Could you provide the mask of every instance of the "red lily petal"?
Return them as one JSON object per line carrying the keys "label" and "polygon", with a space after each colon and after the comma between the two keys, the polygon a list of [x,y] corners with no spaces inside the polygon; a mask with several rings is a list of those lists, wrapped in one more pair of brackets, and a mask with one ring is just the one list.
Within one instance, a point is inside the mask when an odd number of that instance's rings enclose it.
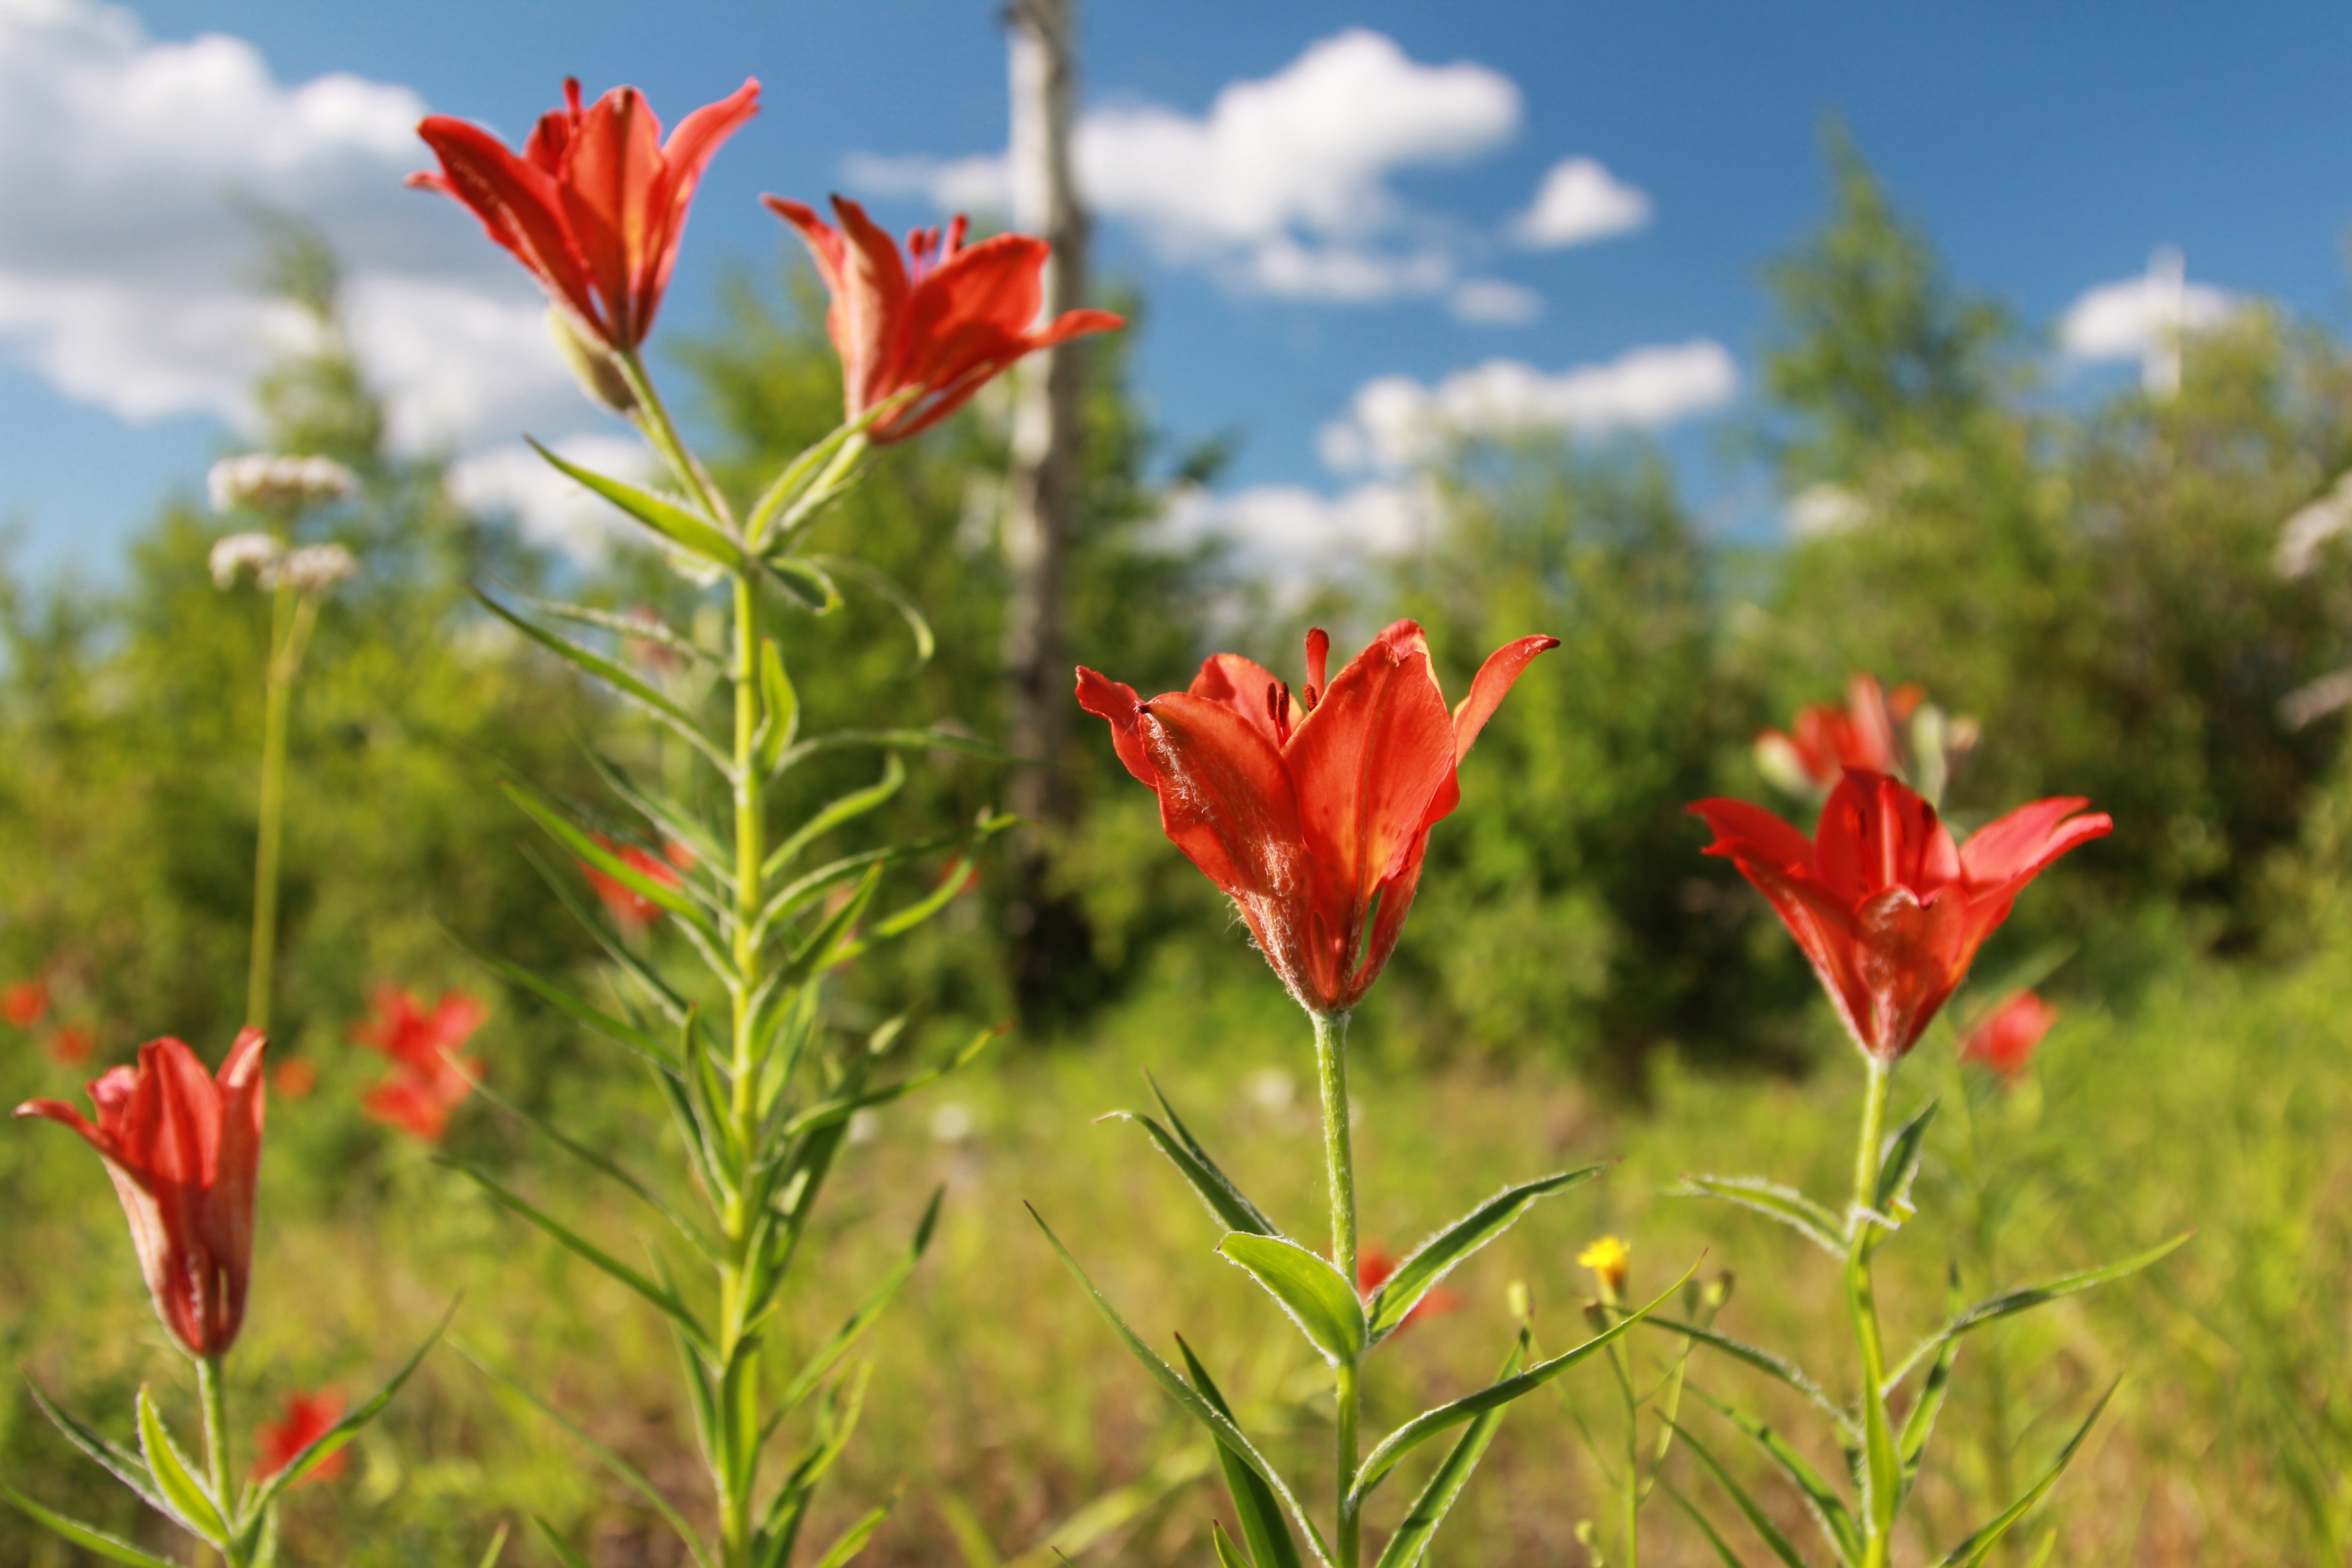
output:
{"label": "red lily petal", "polygon": [[1377,639],[1343,669],[1296,731],[1286,754],[1297,784],[1307,848],[1325,875],[1354,894],[1360,910],[1368,907],[1374,889],[1397,874],[1454,766],[1451,721],[1423,650],[1397,663],[1392,643]]}
{"label": "red lily petal", "polygon": [[1822,883],[1842,896],[1859,900],[1894,885],[1907,887],[1925,902],[1939,888],[1960,878],[1960,863],[1950,835],[1927,801],[1889,776],[1849,768],[1825,805],[1815,837],[1814,865]]}
{"label": "red lily petal", "polygon": [[1139,729],[1157,774],[1163,830],[1199,868],[1231,897],[1255,899],[1297,892],[1307,879],[1297,795],[1282,756],[1258,730],[1222,704],[1185,694],[1168,694],[1143,705]]}
{"label": "red lily petal", "polygon": [[[1222,653],[1210,656],[1188,688],[1189,694],[1227,706],[1261,732],[1269,742],[1280,749],[1286,739],[1268,709],[1268,692],[1283,685],[1267,668],[1241,655]],[[1300,715],[1295,711],[1289,717],[1289,724],[1295,725]]]}
{"label": "red lily petal", "polygon": [[1685,810],[1704,819],[1717,835],[1717,842],[1707,847],[1704,853],[1739,859],[1744,868],[1750,859],[1784,870],[1801,870],[1811,878],[1814,873],[1814,845],[1799,829],[1763,807],[1736,799],[1715,797],[1691,804]]}
{"label": "red lily petal", "polygon": [[419,123],[419,134],[441,159],[443,174],[412,176],[410,184],[448,194],[474,212],[492,239],[508,249],[599,337],[610,338],[612,325],[596,302],[587,268],[572,238],[559,189],[549,174],[518,158],[488,132],[453,117],[436,115]]}
{"label": "red lily petal", "polygon": [[1558,638],[1536,635],[1504,645],[1488,657],[1475,678],[1470,691],[1452,712],[1456,763],[1465,756],[1517,679],[1537,657],[1559,646]]}
{"label": "red lily petal", "polygon": [[647,223],[648,209],[657,205],[663,184],[659,121],[635,89],[621,87],[605,93],[585,114],[565,163],[560,188],[565,214],[590,275],[611,316],[614,342],[631,347],[643,340],[646,324],[638,321],[638,283],[650,251],[661,239]]}
{"label": "red lily petal", "polygon": [[1960,860],[1970,883],[1982,885],[2032,876],[2051,861],[2081,843],[2112,832],[2112,818],[2105,813],[2074,816],[2088,804],[2084,797],[2055,797],[2020,807],[1978,830],[1960,850]]}
{"label": "red lily petal", "polygon": [[1083,710],[1110,722],[1116,753],[1135,778],[1157,790],[1160,783],[1148,744],[1139,732],[1139,722],[1144,706],[1135,689],[1082,666],[1077,668],[1076,698]]}

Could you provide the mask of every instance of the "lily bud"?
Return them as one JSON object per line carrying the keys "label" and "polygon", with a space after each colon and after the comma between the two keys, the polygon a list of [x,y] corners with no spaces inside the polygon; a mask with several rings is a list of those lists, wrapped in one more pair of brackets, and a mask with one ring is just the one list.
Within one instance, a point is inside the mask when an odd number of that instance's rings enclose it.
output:
{"label": "lily bud", "polygon": [[294,515],[311,506],[342,499],[356,489],[357,479],[345,466],[325,458],[252,454],[216,462],[208,472],[207,487],[214,511],[225,513],[241,506],[277,515]]}
{"label": "lily bud", "polygon": [[565,363],[584,391],[593,399],[624,417],[637,411],[638,400],[613,353],[583,331],[575,314],[562,305],[550,305],[545,317],[549,331]]}

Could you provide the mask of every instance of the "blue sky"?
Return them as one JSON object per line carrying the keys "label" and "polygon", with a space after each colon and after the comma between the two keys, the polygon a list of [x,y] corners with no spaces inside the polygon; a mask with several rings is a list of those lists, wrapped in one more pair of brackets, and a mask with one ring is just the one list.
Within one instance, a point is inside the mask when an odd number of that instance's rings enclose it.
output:
{"label": "blue sky", "polygon": [[[2056,328],[2091,290],[2138,278],[2158,244],[2180,246],[2195,287],[2265,297],[2339,326],[2347,307],[2342,245],[2352,213],[2352,9],[2275,5],[2252,13],[2162,5],[1364,4],[1147,5],[1088,5],[1085,71],[1105,272],[1137,282],[1150,300],[1139,384],[1174,437],[1238,433],[1243,455],[1201,523],[1262,532],[1277,564],[1394,527],[1414,429],[1517,422],[1657,431],[1719,526],[1769,530],[1778,500],[1727,463],[1716,435],[1742,411],[1768,324],[1758,268],[1822,216],[1821,119],[1838,110],[1906,208],[1925,221],[1959,277],[2050,328],[2060,387],[2099,387],[2127,373],[2139,296],[2127,290],[2077,317],[2072,355]],[[985,191],[984,158],[1003,145],[1004,52],[990,0],[841,0],[678,5],[224,0],[0,0],[0,513],[21,527],[28,565],[102,578],[156,500],[233,441],[239,381],[278,327],[241,291],[250,243],[222,199],[234,187],[316,210],[348,252],[365,342],[379,344],[409,441],[464,455],[479,498],[551,505],[509,444],[523,428],[609,452],[614,436],[541,360],[528,285],[453,206],[394,184],[421,159],[400,130],[421,108],[474,117],[518,137],[572,71],[592,89],[633,80],[669,120],[757,74],[766,105],[706,180],[665,324],[696,326],[721,266],[780,256],[783,234],[752,198],[849,189],[898,226],[934,216],[934,195]],[[1549,174],[1588,159],[1553,215],[1549,244],[1529,244],[1528,216]]]}

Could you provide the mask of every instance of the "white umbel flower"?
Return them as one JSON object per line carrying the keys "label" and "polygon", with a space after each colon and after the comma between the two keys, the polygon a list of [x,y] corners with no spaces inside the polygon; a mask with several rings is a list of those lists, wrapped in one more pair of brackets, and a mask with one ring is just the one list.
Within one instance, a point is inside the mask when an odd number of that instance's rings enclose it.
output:
{"label": "white umbel flower", "polygon": [[214,544],[208,557],[209,571],[217,588],[228,589],[248,570],[266,585],[273,582],[283,552],[276,540],[263,532],[244,532],[224,536]]}
{"label": "white umbel flower", "polygon": [[297,512],[308,507],[344,498],[356,489],[357,478],[345,466],[325,458],[252,454],[216,462],[208,472],[208,490],[214,511],[226,513],[240,505],[268,512]]}
{"label": "white umbel flower", "polygon": [[359,563],[350,551],[339,544],[327,543],[299,547],[288,553],[278,566],[273,583],[282,581],[304,595],[321,595],[357,574]]}

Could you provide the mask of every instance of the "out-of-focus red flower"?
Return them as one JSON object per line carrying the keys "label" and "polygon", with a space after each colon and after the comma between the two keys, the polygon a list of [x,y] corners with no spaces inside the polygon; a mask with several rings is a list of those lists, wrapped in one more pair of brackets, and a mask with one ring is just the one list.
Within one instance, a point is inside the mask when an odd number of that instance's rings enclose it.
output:
{"label": "out-of-focus red flower", "polygon": [[1754,744],[1766,773],[1777,778],[1803,777],[1822,791],[1833,788],[1846,769],[1885,773],[1895,771],[1897,758],[1893,723],[1914,710],[1925,694],[1916,684],[1899,687],[1891,705],[1874,676],[1864,673],[1851,678],[1845,707],[1824,703],[1806,705],[1796,716],[1793,734],[1775,729],[1761,731]]}
{"label": "out-of-focus red flower", "polygon": [[49,1005],[49,994],[47,985],[37,978],[13,983],[0,992],[0,1016],[11,1026],[19,1029],[29,1029],[46,1016]]}
{"label": "out-of-focus red flower", "polygon": [[828,225],[805,205],[770,195],[762,201],[800,233],[831,293],[827,329],[843,363],[846,417],[852,420],[901,392],[920,387],[921,395],[877,422],[868,437],[878,445],[909,438],[954,412],[987,382],[1027,354],[1082,334],[1124,327],[1124,319],[1098,309],[1070,310],[1042,328],[1034,325],[1044,301],[1042,277],[1051,247],[1036,237],[1006,233],[966,247],[966,219],[959,215],[946,229],[910,230],[904,259],[895,240],[855,202],[837,195],[831,202],[842,226]]}
{"label": "out-of-focus red flower", "polygon": [[305,1058],[295,1058],[278,1064],[272,1074],[273,1091],[286,1100],[298,1101],[307,1098],[316,1089],[318,1078],[316,1067]]}
{"label": "out-of-focus red flower", "polygon": [[43,1042],[45,1052],[58,1065],[69,1068],[79,1066],[93,1054],[96,1043],[94,1036],[89,1029],[74,1025],[60,1025],[47,1035]]}
{"label": "out-of-focus red flower", "polygon": [[1962,1038],[1961,1058],[1985,1066],[2006,1079],[2014,1080],[2023,1076],[2038,1046],[2055,1022],[2059,1013],[2030,989],[2015,993],[1974,1025]]}
{"label": "out-of-focus red flower", "polygon": [[[611,875],[583,862],[581,867],[592,887],[624,928],[633,931],[643,931],[662,917],[662,907]],[[604,835],[595,835],[597,843],[639,874],[667,888],[678,886],[681,871],[691,869],[697,862],[691,848],[674,840],[664,843],[661,858],[635,846],[617,846]]]}
{"label": "out-of-focus red flower", "polygon": [[1142,700],[1131,688],[1081,667],[1076,691],[1082,708],[1110,721],[1117,753],[1136,777],[1157,792],[1165,833],[1239,908],[1267,959],[1302,1005],[1321,1014],[1350,1010],[1374,982],[1396,942],[1417,887],[1429,829],[1459,804],[1456,767],[1524,668],[1558,639],[1529,636],[1505,646],[1487,658],[1465,700],[1448,713],[1420,626],[1400,620],[1325,684],[1329,639],[1319,628],[1307,636],[1307,684],[1299,699],[1263,667],[1234,654],[1213,655],[1187,690]]}
{"label": "out-of-focus red flower", "polygon": [[94,1124],[65,1102],[39,1099],[18,1106],[16,1115],[43,1117],[71,1127],[100,1155],[116,1187],[158,1316],[190,1352],[202,1358],[226,1352],[241,1327],[249,1278],[254,1206],[266,1103],[263,1035],[249,1027],[241,1032],[215,1079],[186,1044],[167,1037],[142,1046],[138,1065],[112,1068],[88,1087],[98,1118]]}
{"label": "out-of-focus red flower", "polygon": [[441,161],[441,170],[410,175],[411,185],[440,191],[471,209],[495,241],[517,258],[589,335],[617,351],[633,351],[649,331],[672,269],[690,202],[704,166],[728,136],[758,110],[759,84],[750,79],[732,96],[687,115],[665,144],[659,120],[635,88],[616,87],[584,109],[577,79],[565,80],[563,107],[541,116],[520,156],[478,126],[446,115],[428,116],[417,131]]}
{"label": "out-of-focus red flower", "polygon": [[[346,1403],[339,1391],[330,1388],[313,1394],[295,1393],[287,1398],[279,1420],[261,1425],[257,1434],[257,1454],[254,1472],[256,1482],[266,1480],[289,1467],[305,1448],[326,1434],[343,1415]],[[338,1479],[347,1465],[350,1451],[347,1447],[337,1450],[295,1484],[307,1485]]]}
{"label": "out-of-focus red flower", "polygon": [[1708,823],[1717,838],[1705,852],[1730,858],[1773,906],[1814,967],[1853,1038],[1867,1054],[1891,1063],[1908,1052],[1962,978],[1980,944],[2008,914],[2018,893],[2048,864],[2075,846],[2112,831],[2106,814],[2080,813],[2082,797],[2050,798],[2021,807],[1987,826],[1958,847],[1931,805],[1898,781],[1870,771],[1849,770],[1828,799],[1813,840],[1763,808],[1737,800],[1709,798],[1687,808]]}
{"label": "out-of-focus red flower", "polygon": [[[1401,1260],[1392,1258],[1375,1243],[1362,1248],[1358,1263],[1357,1284],[1360,1297],[1367,1301],[1395,1273]],[[1459,1310],[1460,1295],[1444,1285],[1432,1286],[1398,1325],[1398,1332],[1425,1316],[1442,1315]]]}
{"label": "out-of-focus red flower", "polygon": [[487,1007],[478,1000],[457,989],[446,991],[434,1008],[426,1011],[418,998],[393,984],[377,988],[372,1017],[352,1030],[353,1041],[384,1055],[394,1062],[394,1073],[369,1091],[362,1102],[371,1118],[399,1127],[427,1142],[438,1142],[456,1109],[468,1097],[478,1076],[478,1065],[456,1054],[487,1018]]}

